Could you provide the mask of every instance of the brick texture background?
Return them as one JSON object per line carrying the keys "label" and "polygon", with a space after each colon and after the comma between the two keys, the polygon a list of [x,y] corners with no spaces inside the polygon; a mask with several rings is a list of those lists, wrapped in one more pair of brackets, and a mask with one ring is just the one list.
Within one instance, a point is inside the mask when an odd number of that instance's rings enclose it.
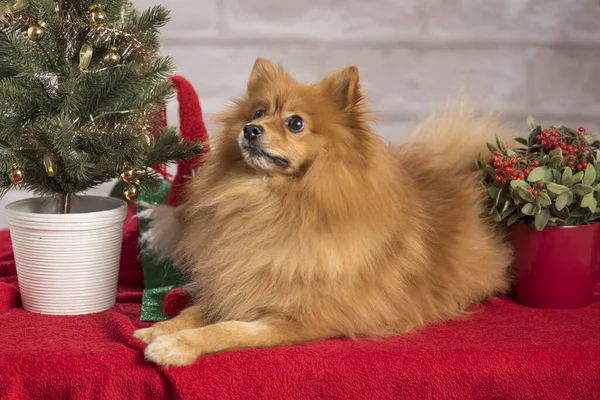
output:
{"label": "brick texture background", "polygon": [[[177,0],[163,3],[172,10],[172,22],[163,29],[163,53],[174,57],[178,65],[178,72],[191,80],[199,93],[210,132],[215,129],[209,118],[233,97],[241,94],[254,60],[259,55],[283,64],[298,80],[317,81],[332,69],[351,64],[358,65],[366,93],[379,118],[375,127],[386,140],[395,143],[401,142],[417,119],[432,108],[443,105],[449,96],[461,89],[484,110],[501,111],[507,120],[522,130],[526,115],[535,115],[543,124],[560,123],[585,126],[600,134],[600,0],[272,0]],[[169,123],[177,124],[176,103],[169,104]],[[161,0],[133,0],[141,8],[150,7]],[[0,205],[26,195],[14,191],[4,198]],[[93,192],[106,194],[110,185],[104,185]],[[2,215],[0,226],[6,225]]]}

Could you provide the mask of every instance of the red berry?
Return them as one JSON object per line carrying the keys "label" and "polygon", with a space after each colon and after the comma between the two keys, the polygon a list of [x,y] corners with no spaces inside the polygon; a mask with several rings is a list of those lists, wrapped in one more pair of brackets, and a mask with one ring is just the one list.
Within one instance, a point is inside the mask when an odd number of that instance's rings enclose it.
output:
{"label": "red berry", "polygon": [[534,166],[537,166],[535,167],[539,166],[539,161],[537,160],[534,161]]}
{"label": "red berry", "polygon": [[586,129],[582,126],[580,126],[578,130],[580,132],[586,131],[584,130]]}
{"label": "red berry", "polygon": [[493,160],[496,162],[500,161],[500,158],[497,156],[496,156],[492,158],[494,159]]}
{"label": "red berry", "polygon": [[525,175],[523,172],[519,172],[519,179],[522,180],[524,179]]}
{"label": "red berry", "polygon": [[502,183],[505,184],[507,184],[508,181],[505,177],[503,180],[502,178]]}
{"label": "red berry", "polygon": [[583,132],[584,131],[578,131],[577,134],[579,136],[581,136]]}
{"label": "red berry", "polygon": [[542,132],[542,136],[545,136],[543,137],[547,136],[548,132],[547,129],[544,129]]}
{"label": "red berry", "polygon": [[533,188],[529,187],[531,188],[528,188],[529,193],[530,192],[533,192]]}
{"label": "red berry", "polygon": [[585,160],[582,164],[582,168],[586,168],[588,164],[587,160],[586,162]]}
{"label": "red berry", "polygon": [[496,179],[497,182],[502,182],[503,180],[504,179],[500,176],[497,176]]}
{"label": "red berry", "polygon": [[501,152],[498,150],[495,151],[495,156],[498,157],[501,155]]}
{"label": "red berry", "polygon": [[537,185],[537,187],[541,189],[544,188],[544,183],[542,182],[538,182]]}
{"label": "red berry", "polygon": [[573,151],[573,147],[572,146],[568,146],[567,148],[567,152],[570,153],[574,152]]}
{"label": "red berry", "polygon": [[578,151],[578,149],[575,145],[573,148],[573,152],[577,153],[576,152]]}
{"label": "red berry", "polygon": [[556,130],[552,130],[551,133],[552,136],[556,137],[558,136],[558,132]]}
{"label": "red berry", "polygon": [[572,156],[569,156],[569,161],[573,161],[575,159],[574,156],[570,155]]}
{"label": "red berry", "polygon": [[586,152],[587,150],[587,148],[586,147],[582,147],[581,150],[582,152]]}
{"label": "red berry", "polygon": [[584,146],[588,146],[590,144],[586,141],[584,141],[583,144]]}
{"label": "red berry", "polygon": [[550,140],[550,142],[554,143],[556,140],[556,138],[555,137],[551,137]]}
{"label": "red berry", "polygon": [[537,190],[533,190],[532,193],[535,197],[536,196],[538,195],[538,191]]}
{"label": "red berry", "polygon": [[582,164],[578,164],[577,167],[578,170],[582,170],[583,168]]}

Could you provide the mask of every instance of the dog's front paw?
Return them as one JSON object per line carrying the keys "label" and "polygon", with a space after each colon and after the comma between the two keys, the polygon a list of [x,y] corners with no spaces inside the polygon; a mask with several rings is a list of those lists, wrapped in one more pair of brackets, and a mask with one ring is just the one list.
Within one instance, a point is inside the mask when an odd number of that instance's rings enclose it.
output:
{"label": "dog's front paw", "polygon": [[150,327],[137,330],[132,335],[137,338],[147,344],[148,344],[158,337],[165,334],[160,328],[159,326],[155,325]]}
{"label": "dog's front paw", "polygon": [[171,334],[160,336],[153,340],[146,348],[144,353],[146,359],[162,366],[185,366],[193,364],[198,357],[196,349],[187,341],[183,337],[180,333]]}

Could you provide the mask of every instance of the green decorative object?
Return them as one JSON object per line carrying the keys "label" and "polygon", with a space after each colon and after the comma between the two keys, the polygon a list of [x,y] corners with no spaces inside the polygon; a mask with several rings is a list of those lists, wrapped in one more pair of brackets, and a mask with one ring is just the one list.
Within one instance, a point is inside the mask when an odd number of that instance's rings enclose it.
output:
{"label": "green decorative object", "polygon": [[[183,276],[175,266],[169,261],[164,261],[158,260],[150,251],[145,251],[144,244],[140,242],[144,282],[144,287],[140,320],[143,321],[162,321],[170,318],[163,312],[164,296],[172,289],[184,285],[186,282]],[[139,201],[155,205],[165,205],[172,185],[166,180],[162,182],[159,192],[143,191],[139,197]],[[139,228],[140,236],[149,229],[149,220],[139,218]],[[145,207],[138,202],[138,212],[144,211]]]}

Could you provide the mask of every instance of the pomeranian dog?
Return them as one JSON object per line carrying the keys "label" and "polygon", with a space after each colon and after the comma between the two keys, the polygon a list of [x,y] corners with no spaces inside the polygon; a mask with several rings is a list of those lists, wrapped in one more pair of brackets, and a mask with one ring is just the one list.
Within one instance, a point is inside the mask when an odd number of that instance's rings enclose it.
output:
{"label": "pomeranian dog", "polygon": [[475,161],[479,153],[486,154],[485,141],[502,132],[494,117],[478,117],[460,107],[432,116],[419,125],[408,142],[397,148],[390,147],[371,130],[356,66],[335,71],[316,84],[302,84],[271,62],[257,58],[248,82],[246,95],[217,117],[223,129],[215,136],[210,155],[186,188],[185,203],[177,211],[180,227],[173,255],[200,289],[195,303],[174,318],[137,331],[134,335],[147,343],[145,358],[161,365],[187,366],[203,355],[232,350],[290,345],[337,337],[377,337],[402,333],[464,314],[472,305],[509,288],[507,269],[512,253],[502,234],[487,215]]}

